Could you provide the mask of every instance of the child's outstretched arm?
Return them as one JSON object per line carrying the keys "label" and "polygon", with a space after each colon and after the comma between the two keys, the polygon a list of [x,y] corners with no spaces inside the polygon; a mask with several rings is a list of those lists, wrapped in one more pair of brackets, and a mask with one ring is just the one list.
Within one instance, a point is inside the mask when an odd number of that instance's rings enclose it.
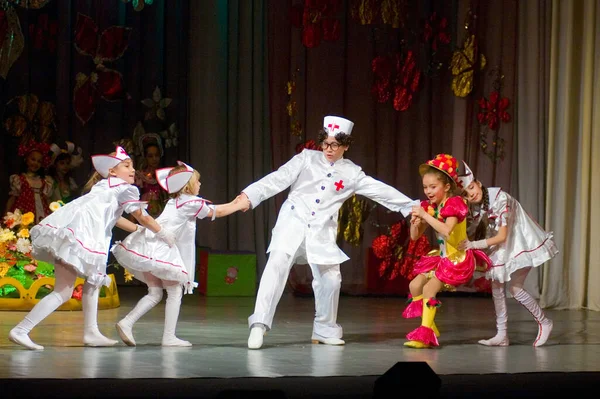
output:
{"label": "child's outstretched arm", "polygon": [[427,228],[428,224],[424,222],[421,218],[417,216],[411,215],[410,226],[410,236],[411,240],[415,241],[420,238]]}
{"label": "child's outstretched arm", "polygon": [[476,249],[484,249],[494,245],[502,244],[506,240],[508,233],[508,226],[501,226],[495,236],[485,239],[474,241],[465,240],[460,243],[458,248],[461,250]]}
{"label": "child's outstretched arm", "polygon": [[419,217],[439,233],[446,238],[452,233],[452,231],[458,222],[458,217],[448,217],[445,222],[443,222],[432,216],[428,213],[420,206],[414,206],[413,209],[413,216]]}
{"label": "child's outstretched arm", "polygon": [[212,218],[212,219],[227,216],[238,211],[244,211],[250,208],[251,204],[247,196],[243,195],[244,196],[238,195],[234,200],[229,203],[225,204],[215,205],[214,208],[209,211],[208,216]]}
{"label": "child's outstretched arm", "polygon": [[137,209],[130,214],[140,223],[140,224],[156,234],[156,236],[169,244],[169,246],[174,246],[176,239],[174,233],[162,228],[156,221],[152,216],[147,213],[142,211],[141,209]]}
{"label": "child's outstretched arm", "polygon": [[121,217],[117,220],[116,225],[117,227],[123,230],[131,233],[136,231],[138,227],[138,225],[123,217]]}

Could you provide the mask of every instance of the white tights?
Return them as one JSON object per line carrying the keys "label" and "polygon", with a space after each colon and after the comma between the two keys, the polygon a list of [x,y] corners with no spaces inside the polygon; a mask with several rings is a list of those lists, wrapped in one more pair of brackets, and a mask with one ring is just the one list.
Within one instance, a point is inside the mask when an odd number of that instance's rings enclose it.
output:
{"label": "white tights", "polygon": [[[55,283],[53,292],[44,297],[25,317],[21,322],[10,331],[9,336],[10,340],[29,349],[36,350],[43,350],[43,346],[35,344],[28,336],[32,329],[59,307],[71,298],[77,274],[74,268],[69,265],[59,262],[55,263]],[[84,316],[84,332],[83,341],[86,346],[110,346],[118,342],[107,338],[100,333],[97,323],[97,313],[99,289],[86,282],[83,287],[82,304]]]}
{"label": "white tights", "polygon": [[[523,287],[526,278],[531,268],[527,267],[516,271],[511,275],[511,279],[509,283],[509,289],[514,298],[531,313],[538,324],[538,336],[534,342],[534,346],[540,346],[544,344],[548,338],[552,329],[552,321],[546,317],[538,303]],[[486,340],[480,340],[479,343],[488,346],[509,346],[509,341],[507,331],[507,324],[508,318],[505,294],[505,284],[496,281],[492,281],[492,294],[495,308],[497,332],[496,336]]]}

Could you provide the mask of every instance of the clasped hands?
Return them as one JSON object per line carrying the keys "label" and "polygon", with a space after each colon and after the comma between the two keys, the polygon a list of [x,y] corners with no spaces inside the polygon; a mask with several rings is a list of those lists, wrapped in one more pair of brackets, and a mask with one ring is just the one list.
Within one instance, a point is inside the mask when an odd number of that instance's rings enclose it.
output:
{"label": "clasped hands", "polygon": [[241,212],[245,212],[251,208],[251,203],[249,199],[245,193],[242,193],[236,197],[232,202],[234,204],[239,204]]}

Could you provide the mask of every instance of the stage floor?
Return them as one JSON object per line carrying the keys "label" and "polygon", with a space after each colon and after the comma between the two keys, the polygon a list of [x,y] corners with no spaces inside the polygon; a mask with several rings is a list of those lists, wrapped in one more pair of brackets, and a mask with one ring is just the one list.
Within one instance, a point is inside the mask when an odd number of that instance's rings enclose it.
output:
{"label": "stage floor", "polygon": [[[436,322],[441,332],[439,349],[420,350],[403,347],[405,334],[417,326],[420,319],[407,320],[400,317],[406,298],[343,296],[340,301],[339,322],[344,328],[345,346],[336,347],[310,344],[314,299],[284,294],[277,311],[273,328],[266,336],[262,350],[248,350],[246,345],[248,336],[247,319],[254,307],[254,297],[216,297],[184,296],[177,335],[194,343],[192,348],[164,348],[160,346],[164,313],[164,301],[137,323],[134,332],[138,347],[132,348],[120,343],[112,348],[84,348],[81,343],[82,313],[63,311],[53,313],[29,335],[35,342],[46,347],[44,351],[29,351],[11,343],[7,338],[9,330],[25,316],[25,312],[4,311],[0,316],[0,379],[87,379],[91,378],[118,379],[285,377],[325,377],[380,376],[398,362],[424,361],[439,375],[558,372],[563,373],[600,371],[600,313],[589,311],[547,311],[548,316],[554,320],[554,330],[546,346],[538,348],[531,346],[537,333],[537,325],[528,312],[512,299],[508,299],[510,347],[500,348],[485,347],[477,344],[478,339],[487,338],[496,333],[492,298],[459,296],[441,297],[443,305],[438,312]],[[119,339],[113,324],[127,313],[144,294],[143,287],[118,287],[122,305],[116,309],[99,311],[100,330],[110,338]]]}

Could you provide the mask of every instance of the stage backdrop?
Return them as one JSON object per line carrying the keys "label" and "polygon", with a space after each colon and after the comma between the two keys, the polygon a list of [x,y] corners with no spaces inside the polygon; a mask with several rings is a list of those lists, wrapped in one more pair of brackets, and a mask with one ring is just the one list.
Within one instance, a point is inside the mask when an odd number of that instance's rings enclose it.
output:
{"label": "stage backdrop", "polygon": [[[326,114],[340,114],[354,121],[356,142],[347,155],[369,174],[416,198],[423,197],[417,165],[443,151],[467,161],[480,179],[488,186],[499,185],[518,197],[519,187],[528,189],[532,213],[543,214],[538,182],[543,174],[543,125],[521,124],[524,129],[532,126],[538,130],[517,131],[515,119],[544,105],[538,101],[523,111],[517,90],[517,49],[522,47],[520,72],[534,64],[525,62],[530,47],[516,38],[525,32],[524,14],[517,1],[399,1],[335,0],[219,2],[96,0],[82,1],[4,1],[0,27],[3,51],[0,63],[2,121],[21,119],[30,131],[62,146],[67,138],[82,147],[85,161],[75,175],[82,185],[91,171],[90,154],[110,151],[117,141],[134,146],[133,135],[156,132],[164,138],[164,164],[180,159],[190,162],[202,172],[202,194],[216,203],[232,200],[245,186],[285,163],[307,140],[314,139]],[[256,252],[260,274],[276,213],[284,196],[280,195],[251,212],[198,225],[198,244],[220,250],[248,250]],[[340,245],[352,258],[342,266],[344,292],[369,293],[369,256],[373,240],[402,219],[357,197],[354,207],[363,213],[346,211],[346,220],[361,219],[362,233],[340,237]],[[2,139],[0,184],[8,189],[8,175],[18,172],[22,160],[14,154],[19,138],[6,131]],[[540,135],[533,148],[515,159],[515,138],[533,133]],[[290,281],[302,292],[309,283],[308,268],[297,267]],[[537,168],[531,173],[516,173],[525,160]],[[36,98],[43,108],[19,107],[19,99],[34,103]],[[52,118],[36,110],[53,108]],[[542,86],[543,76],[537,86],[526,86],[528,93]],[[3,204],[8,190],[0,190],[0,200]],[[535,8],[528,15],[540,16]]]}

